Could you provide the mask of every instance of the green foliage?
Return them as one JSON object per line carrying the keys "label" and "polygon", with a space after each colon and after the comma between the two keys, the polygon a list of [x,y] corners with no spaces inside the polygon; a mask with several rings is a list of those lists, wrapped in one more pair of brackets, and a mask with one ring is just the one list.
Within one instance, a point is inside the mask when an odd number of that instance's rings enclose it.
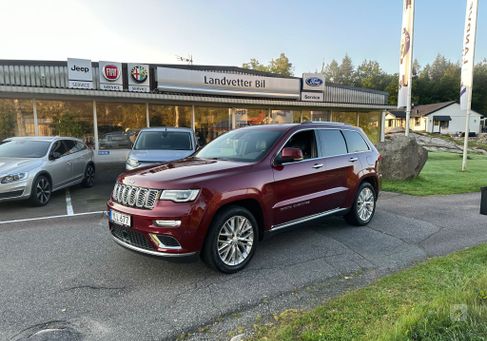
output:
{"label": "green foliage", "polygon": [[382,190],[421,196],[430,195],[442,195],[473,192],[478,192],[481,187],[487,185],[487,172],[484,171],[487,169],[487,157],[483,155],[471,155],[467,165],[467,171],[461,172],[462,155],[458,154],[442,152],[430,152],[426,164],[418,177],[410,180],[400,181],[383,180],[382,185]]}
{"label": "green foliage", "polygon": [[243,68],[255,70],[259,71],[270,72],[287,76],[293,76],[293,65],[289,60],[285,53],[281,53],[279,57],[270,61],[267,65],[261,64],[256,58],[252,58],[249,63],[244,63],[242,66]]}
{"label": "green foliage", "polygon": [[445,257],[432,259],[414,267],[383,278],[365,288],[350,292],[334,299],[310,311],[300,311],[290,310],[276,316],[276,322],[271,325],[257,325],[254,339],[269,340],[484,340],[487,333],[487,302],[484,291],[487,286],[487,244],[481,246],[455,253]]}

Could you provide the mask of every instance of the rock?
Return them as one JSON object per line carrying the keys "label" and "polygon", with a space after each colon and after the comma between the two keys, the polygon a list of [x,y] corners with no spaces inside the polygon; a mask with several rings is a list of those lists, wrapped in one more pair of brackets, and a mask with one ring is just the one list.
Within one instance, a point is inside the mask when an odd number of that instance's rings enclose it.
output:
{"label": "rock", "polygon": [[418,176],[427,160],[428,156],[428,152],[425,148],[418,144],[414,136],[407,137],[403,135],[396,134],[386,137],[385,142],[381,142],[376,146],[382,156],[381,171],[384,179],[395,180],[405,180]]}

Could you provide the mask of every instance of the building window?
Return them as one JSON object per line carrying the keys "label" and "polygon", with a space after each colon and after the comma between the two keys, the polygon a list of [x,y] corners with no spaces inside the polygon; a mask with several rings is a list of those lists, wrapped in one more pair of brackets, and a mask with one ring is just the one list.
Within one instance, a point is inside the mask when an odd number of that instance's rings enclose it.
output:
{"label": "building window", "polygon": [[415,126],[420,126],[421,122],[421,118],[417,117],[415,119]]}
{"label": "building window", "polygon": [[149,105],[150,119],[150,126],[153,127],[161,126],[176,127],[191,127],[192,113],[192,106],[179,106],[157,105]]}
{"label": "building window", "polygon": [[146,108],[145,104],[113,103],[97,103],[97,115],[98,135],[99,149],[130,149],[136,137],[139,130],[147,126],[146,112]]}
{"label": "building window", "polygon": [[82,139],[90,148],[94,148],[94,135],[93,112],[92,102],[72,101],[55,101],[37,100],[36,103],[39,131],[39,135],[44,136],[61,136],[76,137]]}
{"label": "building window", "polygon": [[31,136],[35,135],[34,119],[33,112],[33,104],[32,100],[10,99],[0,99],[0,141],[8,137],[21,136]]}
{"label": "building window", "polygon": [[194,126],[199,145],[204,145],[224,133],[231,129],[231,118],[229,108],[209,107],[195,107],[195,119]]}
{"label": "building window", "polygon": [[439,124],[440,124],[440,128],[445,129],[447,129],[449,126],[449,121],[440,121]]}

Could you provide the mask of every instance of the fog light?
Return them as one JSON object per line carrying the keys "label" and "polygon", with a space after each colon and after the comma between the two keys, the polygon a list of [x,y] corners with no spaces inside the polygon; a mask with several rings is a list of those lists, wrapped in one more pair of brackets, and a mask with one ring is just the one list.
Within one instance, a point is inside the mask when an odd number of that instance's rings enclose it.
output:
{"label": "fog light", "polygon": [[154,225],[158,226],[159,227],[175,228],[180,227],[181,223],[181,221],[179,220],[154,220]]}
{"label": "fog light", "polygon": [[181,245],[179,243],[174,237],[163,235],[157,235],[150,233],[149,232],[149,236],[152,241],[160,248],[177,250],[181,249]]}

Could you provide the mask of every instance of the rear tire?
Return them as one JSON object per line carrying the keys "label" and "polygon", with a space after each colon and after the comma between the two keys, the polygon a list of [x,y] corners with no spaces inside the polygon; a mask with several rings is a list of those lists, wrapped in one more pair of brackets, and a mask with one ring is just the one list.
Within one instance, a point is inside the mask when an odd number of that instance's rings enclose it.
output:
{"label": "rear tire", "polygon": [[250,261],[255,251],[258,238],[258,234],[257,221],[250,211],[240,206],[229,206],[218,213],[210,227],[202,253],[202,257],[206,264],[210,267],[221,272],[229,274],[237,272],[243,269]]}
{"label": "rear tire", "polygon": [[50,180],[47,176],[43,175],[39,175],[33,182],[32,186],[31,195],[29,200],[33,206],[44,206],[50,201],[52,193],[52,185]]}
{"label": "rear tire", "polygon": [[83,187],[88,188],[92,187],[94,186],[95,176],[95,169],[94,165],[90,163],[86,167],[84,175],[84,178],[81,184]]}
{"label": "rear tire", "polygon": [[362,182],[358,189],[355,200],[350,210],[344,217],[347,222],[353,225],[359,226],[363,226],[368,224],[372,219],[375,213],[376,203],[377,198],[375,188],[368,182]]}

